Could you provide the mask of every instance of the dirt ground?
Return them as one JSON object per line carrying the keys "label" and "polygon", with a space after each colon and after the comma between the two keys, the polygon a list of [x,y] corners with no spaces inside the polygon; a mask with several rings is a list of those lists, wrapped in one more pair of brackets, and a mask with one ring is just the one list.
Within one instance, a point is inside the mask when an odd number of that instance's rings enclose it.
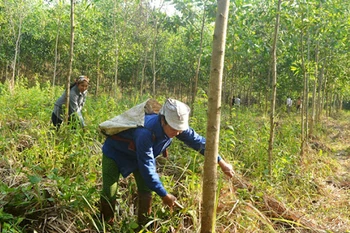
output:
{"label": "dirt ground", "polygon": [[327,118],[322,122],[326,129],[326,138],[322,139],[323,143],[329,148],[329,154],[340,164],[336,168],[334,175],[325,180],[323,189],[325,194],[322,208],[324,212],[319,214],[318,218],[323,219],[324,228],[329,232],[340,233],[345,233],[350,232],[350,120],[341,121],[331,118]]}

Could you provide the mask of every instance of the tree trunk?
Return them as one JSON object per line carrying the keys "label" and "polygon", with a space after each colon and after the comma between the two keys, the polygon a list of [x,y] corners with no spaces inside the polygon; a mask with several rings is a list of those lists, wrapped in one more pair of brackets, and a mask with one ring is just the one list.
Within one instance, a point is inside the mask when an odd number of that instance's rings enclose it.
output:
{"label": "tree trunk", "polygon": [[12,70],[13,68],[12,76],[10,82],[10,93],[13,93],[14,89],[15,82],[16,70],[17,59],[19,51],[20,41],[21,36],[22,22],[23,20],[21,16],[20,16],[18,28],[18,32],[15,45],[15,53],[13,61]]}
{"label": "tree trunk", "polygon": [[195,98],[197,93],[198,85],[199,74],[201,61],[202,51],[203,41],[203,37],[205,22],[205,11],[206,7],[204,5],[203,9],[203,13],[201,29],[200,38],[200,43],[199,52],[197,60],[197,65],[194,80],[192,90],[192,95],[191,107],[192,109],[191,114],[192,116],[194,112],[194,108]]}
{"label": "tree trunk", "polygon": [[157,75],[156,66],[156,51],[157,45],[156,47],[158,32],[158,20],[159,19],[155,18],[154,27],[155,32],[154,33],[153,48],[152,65],[153,78],[152,85],[152,89],[153,97],[157,96],[156,95],[156,73]]}
{"label": "tree trunk", "polygon": [[118,76],[119,58],[119,48],[118,44],[116,20],[117,12],[116,13],[117,7],[117,0],[114,1],[114,5],[113,12],[114,10],[113,21],[114,34],[115,48],[115,70],[114,83],[114,87],[113,94],[114,92],[114,97],[117,98],[118,84]]}
{"label": "tree trunk", "polygon": [[[301,31],[300,44],[301,52],[300,50],[301,58],[301,62],[304,86],[303,84],[303,94],[301,100],[300,114],[301,120],[301,127],[300,138],[301,142],[300,151],[300,162],[302,163],[304,155],[305,139],[305,120],[304,118],[305,114],[304,114],[307,102],[306,104],[306,100],[305,98],[306,94],[306,74],[304,54],[304,42],[303,44],[304,35],[303,28]],[[302,19],[304,16],[303,14]]]}
{"label": "tree trunk", "polygon": [[148,56],[147,48],[145,48],[145,52],[143,65],[141,75],[140,90],[140,96],[144,95],[143,94],[144,85],[145,75],[145,71],[147,66],[147,62]]}
{"label": "tree trunk", "polygon": [[280,22],[280,16],[281,0],[279,0],[278,3],[276,15],[276,20],[274,34],[274,39],[272,49],[272,90],[271,103],[270,124],[270,134],[268,150],[269,164],[269,171],[270,177],[272,174],[272,168],[273,154],[274,132],[275,123],[274,116],[275,118],[276,97],[277,75],[277,56],[276,52],[277,48],[277,44],[278,34]]}
{"label": "tree trunk", "polygon": [[59,16],[57,23],[57,28],[55,44],[55,51],[54,66],[54,70],[52,84],[53,88],[55,86],[57,71],[58,55],[58,48],[59,36],[61,20],[60,13]]}
{"label": "tree trunk", "polygon": [[98,55],[97,60],[97,65],[96,63],[97,68],[96,79],[96,83],[95,96],[97,97],[99,92],[100,80],[100,60]]}
{"label": "tree trunk", "polygon": [[327,115],[328,117],[327,110],[327,106],[326,106],[328,98],[328,81],[327,74],[325,74],[325,70],[327,69],[323,69],[322,75],[324,79],[324,85],[322,93],[321,104],[321,111],[325,110],[326,117]]}
{"label": "tree trunk", "polygon": [[216,181],[218,149],[220,126],[221,102],[222,77],[224,66],[224,59],[226,39],[227,23],[228,18],[229,0],[218,0],[218,6],[215,25],[213,41],[213,48],[211,62],[211,69],[209,89],[208,114],[207,130],[206,139],[207,137],[205,155],[204,170],[202,199],[203,197],[201,224],[201,233],[208,233],[215,232],[215,216],[216,208],[215,204],[216,198],[217,181]]}
{"label": "tree trunk", "polygon": [[315,64],[316,62],[315,69],[315,77],[313,86],[312,101],[312,111],[310,125],[309,137],[313,137],[314,126],[316,121],[315,119],[316,117],[316,98],[317,84],[318,68],[317,70],[318,62],[318,45],[317,45],[315,53]]}
{"label": "tree trunk", "polygon": [[323,82],[324,71],[324,67],[323,65],[320,74],[318,78],[318,82],[317,99],[316,116],[317,122],[320,122],[322,111],[322,102],[323,94],[322,90]]}
{"label": "tree trunk", "polygon": [[[304,64],[304,82],[305,87],[304,90],[304,106],[303,110],[305,117],[305,137],[304,137],[306,146],[308,144],[309,132],[309,71],[308,66],[306,69]],[[309,63],[310,59],[310,50],[309,45],[310,41],[309,30],[307,32],[307,64]]]}
{"label": "tree trunk", "polygon": [[72,72],[73,59],[74,53],[73,54],[74,48],[74,0],[71,0],[71,32],[70,51],[69,70],[66,83],[66,96],[65,117],[65,121],[67,124],[69,117],[69,105],[70,87],[70,83]]}

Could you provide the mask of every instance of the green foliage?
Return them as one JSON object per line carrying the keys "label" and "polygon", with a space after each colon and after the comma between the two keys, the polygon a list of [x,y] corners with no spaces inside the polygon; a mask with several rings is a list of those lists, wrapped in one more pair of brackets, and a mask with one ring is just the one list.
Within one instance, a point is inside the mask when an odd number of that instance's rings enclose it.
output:
{"label": "green foliage", "polygon": [[[116,89],[129,94],[135,90],[151,93],[153,86],[153,76],[156,75],[156,89],[179,92],[183,95],[190,95],[198,58],[201,54],[201,63],[197,87],[206,89],[209,78],[214,16],[217,3],[213,1],[170,1],[176,9],[176,15],[168,15],[152,5],[152,1],[122,1],[107,0],[103,1],[77,1],[75,5],[75,32],[73,77],[84,73],[91,78],[90,90],[108,93]],[[277,52],[278,61],[277,70],[277,104],[284,103],[286,94],[296,98],[303,89],[302,77],[305,73],[312,81],[324,72],[327,82],[323,81],[318,84],[325,93],[335,91],[349,99],[349,81],[347,33],[349,27],[348,16],[349,3],[338,0],[325,1],[321,2],[313,0],[303,4],[296,1],[287,1],[282,3],[280,32],[278,37]],[[10,79],[15,55],[16,40],[20,37],[17,61],[16,79],[22,75],[28,77],[29,86],[35,85],[35,81],[44,82],[51,79],[56,71],[55,84],[61,85],[66,79],[70,40],[70,1],[17,1],[9,0],[1,4],[0,19],[1,26],[0,65],[4,79]],[[225,56],[225,98],[243,94],[252,99],[252,103],[269,94],[271,74],[271,48],[276,12],[276,2],[248,1],[239,1],[231,2]],[[204,25],[202,51],[199,52],[201,29],[204,18]],[[305,67],[303,71],[300,66],[300,59],[304,57]],[[116,76],[118,81],[117,87],[112,85]],[[57,58],[55,53],[56,49],[57,38]],[[178,85],[185,83],[190,85]]]}
{"label": "green foliage", "polygon": [[[30,229],[40,230],[40,225],[49,213],[67,222],[71,221],[76,232],[86,229],[116,232],[133,232],[136,227],[135,201],[136,185],[132,176],[125,179],[121,179],[117,202],[117,220],[113,230],[99,219],[99,194],[101,187],[101,148],[104,138],[97,130],[98,124],[145,100],[137,96],[117,100],[105,95],[98,98],[88,96],[84,114],[88,125],[84,130],[79,127],[75,129],[64,125],[57,133],[51,126],[49,121],[53,103],[63,90],[60,88],[52,89],[46,85],[38,85],[27,89],[27,82],[24,78],[16,87],[13,95],[7,94],[7,85],[0,86],[1,91],[0,104],[4,110],[0,115],[0,153],[4,155],[0,158],[1,174],[4,178],[0,184],[0,220],[4,232],[24,232]],[[319,199],[319,185],[317,179],[331,175],[338,165],[332,161],[325,151],[320,151],[306,160],[310,163],[308,171],[299,165],[299,124],[296,115],[284,116],[277,119],[272,176],[268,176],[267,146],[269,137],[269,120],[261,116],[251,109],[243,107],[223,111],[220,138],[220,153],[223,158],[233,164],[236,172],[245,176],[255,186],[254,190],[240,188],[232,193],[231,184],[218,169],[218,206],[217,221],[218,232],[226,232],[220,228],[227,229],[235,225],[239,230],[271,231],[271,226],[255,211],[251,212],[241,206],[249,200],[259,206],[264,202],[263,197],[267,194],[274,195],[286,203],[299,202],[292,208],[304,208],[310,198]],[[176,230],[180,232],[193,232],[200,227],[199,210],[201,200],[201,178],[204,158],[195,151],[189,149],[181,142],[174,140],[169,152],[169,159],[158,158],[158,169],[166,189],[177,197],[184,209],[175,208],[171,211],[163,205],[159,197],[154,198],[152,221],[161,233]],[[204,94],[198,97],[194,106],[196,110],[191,119],[191,126],[202,135],[206,135],[207,98]],[[230,215],[233,207],[229,203],[234,204],[236,200],[237,209],[235,215]],[[318,131],[321,137],[326,131],[320,125]],[[158,100],[163,102],[163,97]]]}

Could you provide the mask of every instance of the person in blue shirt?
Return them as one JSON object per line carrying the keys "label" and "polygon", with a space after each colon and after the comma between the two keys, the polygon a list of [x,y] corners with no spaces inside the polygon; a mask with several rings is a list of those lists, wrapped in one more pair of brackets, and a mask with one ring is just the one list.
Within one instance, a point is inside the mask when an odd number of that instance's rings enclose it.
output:
{"label": "person in blue shirt", "polygon": [[[101,196],[101,212],[102,218],[110,224],[113,224],[118,182],[120,175],[126,177],[133,173],[136,181],[138,192],[138,222],[140,226],[145,225],[148,220],[147,215],[151,214],[152,191],[161,197],[164,204],[170,207],[175,206],[176,197],[166,191],[156,170],[156,158],[161,154],[165,152],[167,147],[169,147],[174,137],[182,141],[188,146],[198,151],[204,155],[206,139],[196,133],[188,124],[190,109],[187,105],[177,100],[171,99],[167,99],[158,114],[153,114],[145,115],[144,122],[144,126],[126,130],[112,136],[107,137],[102,148],[103,155],[102,162],[102,176],[103,184]],[[227,163],[218,155],[218,163],[223,172],[230,177],[234,176],[234,172],[231,165]]]}
{"label": "person in blue shirt", "polygon": [[[89,81],[87,76],[82,75],[76,80],[74,84],[70,86],[69,107],[69,121],[72,121],[72,117],[73,113],[77,113],[79,119],[82,126],[84,127],[85,123],[81,112],[86,101],[87,92]],[[62,123],[64,118],[63,109],[66,102],[66,91],[57,99],[54,105],[54,109],[52,113],[51,120],[54,126],[58,129]]]}

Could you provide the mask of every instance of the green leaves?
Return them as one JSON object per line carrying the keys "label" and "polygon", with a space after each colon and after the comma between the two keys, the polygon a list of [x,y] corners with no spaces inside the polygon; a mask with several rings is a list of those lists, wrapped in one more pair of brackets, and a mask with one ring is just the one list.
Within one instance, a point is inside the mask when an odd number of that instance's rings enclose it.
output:
{"label": "green leaves", "polygon": [[28,178],[30,182],[34,185],[40,183],[41,179],[42,178],[36,175],[29,175]]}

